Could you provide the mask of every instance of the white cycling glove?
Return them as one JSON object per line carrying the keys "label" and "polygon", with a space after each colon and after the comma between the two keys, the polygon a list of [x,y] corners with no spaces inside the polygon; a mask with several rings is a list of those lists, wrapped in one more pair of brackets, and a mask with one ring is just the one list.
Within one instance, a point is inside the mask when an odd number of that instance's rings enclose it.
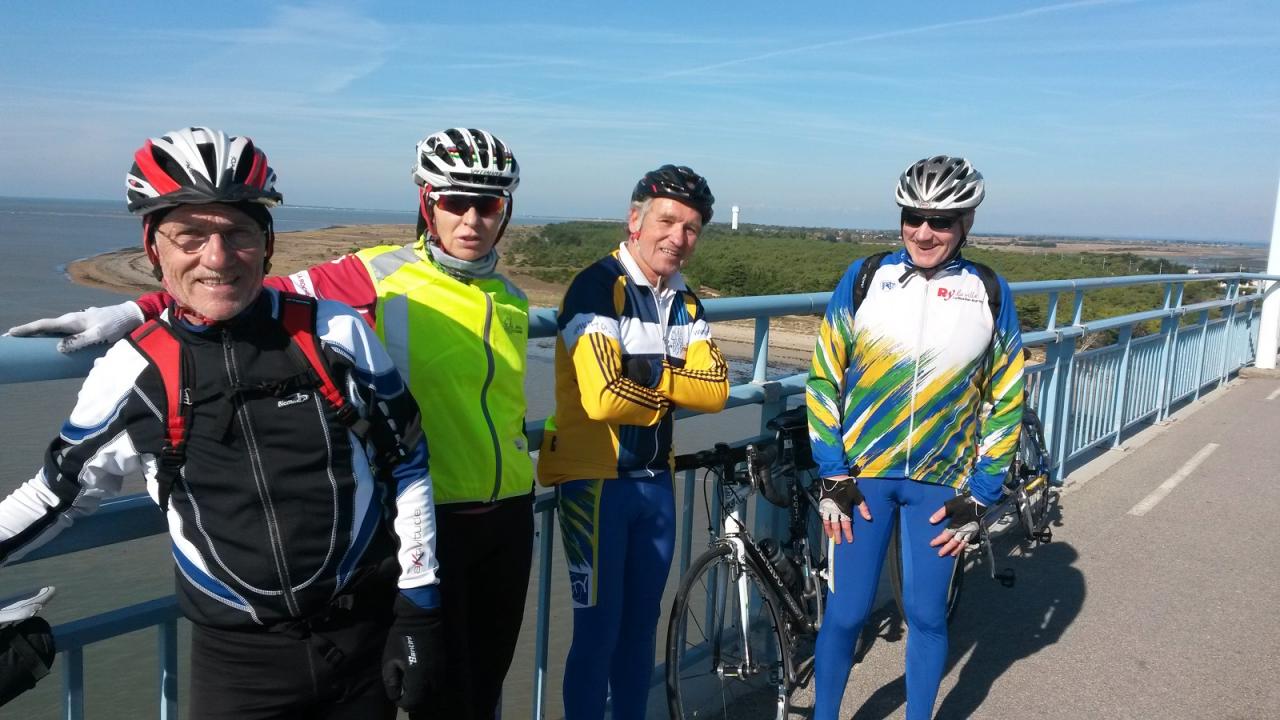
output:
{"label": "white cycling glove", "polygon": [[55,587],[47,586],[35,591],[30,591],[11,597],[0,599],[0,627],[27,619],[36,615],[55,593]]}
{"label": "white cycling glove", "polygon": [[90,307],[83,310],[64,314],[55,318],[41,319],[11,328],[7,334],[19,337],[39,335],[66,335],[58,342],[58,351],[68,353],[101,343],[114,343],[145,322],[145,318],[141,309],[136,302],[127,301],[119,304],[105,307]]}

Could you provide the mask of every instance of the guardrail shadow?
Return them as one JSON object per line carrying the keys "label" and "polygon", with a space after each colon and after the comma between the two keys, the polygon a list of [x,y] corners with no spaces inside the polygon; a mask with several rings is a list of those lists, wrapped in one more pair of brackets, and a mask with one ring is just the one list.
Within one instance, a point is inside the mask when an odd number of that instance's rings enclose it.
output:
{"label": "guardrail shadow", "polygon": [[[1079,554],[1069,543],[1053,541],[1011,558],[997,557],[997,571],[1011,566],[1018,576],[1012,588],[991,580],[985,562],[969,569],[960,602],[951,626],[947,673],[963,658],[967,657],[951,690],[944,695],[934,717],[940,720],[974,717],[993,685],[1014,663],[1056,643],[1080,612],[1086,597],[1085,575],[1074,566]],[[851,720],[884,720],[906,703],[905,676],[900,676],[868,696]],[[902,624],[893,601],[872,615],[880,632],[872,641],[896,641]]]}

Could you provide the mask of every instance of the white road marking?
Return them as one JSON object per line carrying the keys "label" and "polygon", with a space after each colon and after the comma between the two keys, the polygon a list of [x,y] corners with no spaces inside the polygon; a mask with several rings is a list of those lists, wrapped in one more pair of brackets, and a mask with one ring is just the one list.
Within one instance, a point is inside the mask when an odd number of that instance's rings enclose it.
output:
{"label": "white road marking", "polygon": [[1150,494],[1128,511],[1129,515],[1141,517],[1152,509],[1186,478],[1220,446],[1216,443],[1209,443]]}
{"label": "white road marking", "polygon": [[1278,388],[1271,392],[1266,398],[1267,401],[1271,401],[1280,395],[1280,388]]}

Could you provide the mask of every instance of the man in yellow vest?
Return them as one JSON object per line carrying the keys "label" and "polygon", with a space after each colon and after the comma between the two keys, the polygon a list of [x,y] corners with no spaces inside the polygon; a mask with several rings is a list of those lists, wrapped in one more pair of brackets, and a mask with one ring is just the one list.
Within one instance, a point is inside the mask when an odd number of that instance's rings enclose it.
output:
{"label": "man in yellow vest", "polygon": [[[528,303],[524,294],[496,269],[496,245],[512,216],[512,194],[519,183],[519,167],[508,145],[485,130],[454,128],[430,135],[418,143],[412,175],[419,188],[417,241],[408,245],[374,247],[283,277],[267,277],[266,286],[350,304],[374,327],[421,407],[422,425],[430,445],[437,528],[436,550],[440,565],[441,603],[450,656],[444,691],[426,717],[494,719],[523,618],[531,564],[533,534],[532,497],[533,469],[524,432]],[[168,298],[159,292],[115,307],[93,308],[11,329],[13,335],[47,332],[73,333],[59,345],[65,351],[116,339],[165,308]]]}
{"label": "man in yellow vest", "polygon": [[633,191],[627,238],[620,247],[576,276],[567,290],[559,314],[556,353],[556,413],[548,422],[539,460],[539,482],[555,486],[574,609],[574,635],[565,669],[564,696],[566,720],[598,720],[604,716],[607,692],[612,689],[612,716],[615,720],[644,719],[653,664],[660,603],[673,552],[675,525],[671,470],[673,411],[677,406],[710,413],[721,411],[728,395],[728,367],[711,337],[701,303],[685,284],[678,270],[691,255],[705,223],[710,221],[714,199],[704,179],[686,167],[667,165],[645,174]]}

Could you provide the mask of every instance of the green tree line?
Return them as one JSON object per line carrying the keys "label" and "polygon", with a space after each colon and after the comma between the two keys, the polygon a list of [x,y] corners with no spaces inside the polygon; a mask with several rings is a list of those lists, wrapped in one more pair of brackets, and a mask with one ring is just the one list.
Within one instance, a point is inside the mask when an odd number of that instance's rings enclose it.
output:
{"label": "green tree line", "polygon": [[[832,290],[853,260],[898,246],[889,233],[749,226],[735,232],[720,224],[705,228],[693,257],[682,270],[688,284],[706,296],[738,296],[822,292]],[[579,271],[615,248],[626,237],[623,223],[581,221],[546,225],[540,231],[515,241],[507,250],[506,262],[546,282],[566,283]],[[967,249],[964,256],[988,265],[1011,282],[1166,273],[1185,273],[1187,267],[1168,261],[1156,261],[1129,254],[1016,252],[987,249]],[[1089,291],[1082,316],[1085,321],[1159,308],[1163,302],[1164,287],[1159,284]],[[1048,295],[1019,296],[1016,304],[1024,329],[1044,328],[1049,312]],[[1187,284],[1184,305],[1222,296],[1215,282]],[[1070,323],[1074,297],[1066,293],[1059,298],[1057,316],[1059,325]],[[1156,331],[1158,325],[1149,322],[1138,334]]]}

